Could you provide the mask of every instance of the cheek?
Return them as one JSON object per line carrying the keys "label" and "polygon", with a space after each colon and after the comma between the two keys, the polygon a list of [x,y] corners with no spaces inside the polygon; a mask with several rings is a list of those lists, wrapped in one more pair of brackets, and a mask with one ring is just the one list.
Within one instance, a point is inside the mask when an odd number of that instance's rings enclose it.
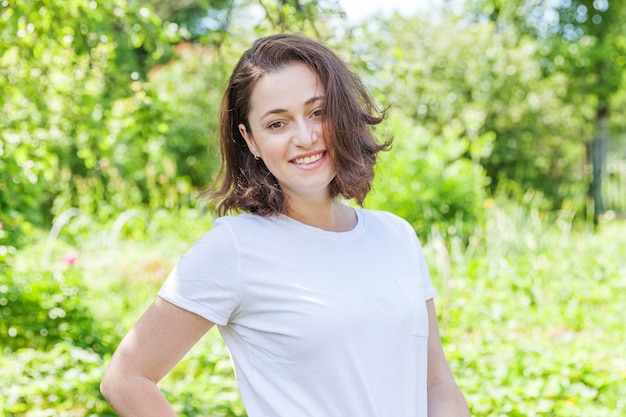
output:
{"label": "cheek", "polygon": [[321,137],[326,145],[329,149],[334,146],[336,141],[330,139],[337,136],[335,134],[335,129],[328,122],[324,121],[319,124],[319,130]]}
{"label": "cheek", "polygon": [[322,139],[325,145],[331,163],[336,171],[337,162],[337,153],[336,149],[337,149],[336,139],[334,140],[331,139],[332,135],[330,129],[323,127],[320,133]]}
{"label": "cheek", "polygon": [[275,166],[286,158],[286,152],[283,147],[279,144],[275,142],[265,142],[258,145],[258,151],[267,167],[270,168]]}

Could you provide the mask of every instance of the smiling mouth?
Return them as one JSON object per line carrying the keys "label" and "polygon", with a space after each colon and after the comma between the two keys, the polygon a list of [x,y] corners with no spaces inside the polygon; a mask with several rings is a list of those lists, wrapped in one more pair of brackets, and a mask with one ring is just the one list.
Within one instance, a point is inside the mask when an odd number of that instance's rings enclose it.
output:
{"label": "smiling mouth", "polygon": [[313,163],[319,160],[324,156],[325,152],[320,152],[320,153],[300,158],[294,159],[292,162],[298,165],[305,165]]}

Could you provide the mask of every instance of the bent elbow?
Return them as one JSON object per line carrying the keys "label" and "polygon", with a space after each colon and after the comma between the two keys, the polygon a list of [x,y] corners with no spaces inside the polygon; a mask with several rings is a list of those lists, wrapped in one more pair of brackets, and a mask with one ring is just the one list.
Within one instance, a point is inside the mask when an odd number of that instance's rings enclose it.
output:
{"label": "bent elbow", "polygon": [[121,385],[121,381],[117,378],[115,376],[116,373],[109,366],[105,371],[100,383],[100,392],[104,399],[110,404],[114,401],[114,397],[116,393]]}
{"label": "bent elbow", "polygon": [[111,389],[111,384],[110,379],[108,375],[108,371],[105,371],[105,372],[100,382],[100,387],[99,385],[100,392],[104,399],[108,402],[109,402],[109,398]]}

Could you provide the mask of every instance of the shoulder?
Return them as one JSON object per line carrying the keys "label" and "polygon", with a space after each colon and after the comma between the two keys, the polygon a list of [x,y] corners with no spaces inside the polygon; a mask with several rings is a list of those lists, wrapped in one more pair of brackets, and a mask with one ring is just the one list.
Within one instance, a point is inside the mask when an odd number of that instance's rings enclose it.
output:
{"label": "shoulder", "polygon": [[368,224],[377,227],[389,228],[390,230],[401,231],[405,233],[408,231],[414,234],[414,230],[407,220],[391,212],[381,210],[359,209],[362,216]]}
{"label": "shoulder", "polygon": [[215,220],[211,229],[200,236],[182,256],[177,266],[177,274],[181,276],[190,276],[190,277],[219,275],[225,278],[236,276],[242,257],[254,253],[262,253],[265,248],[261,246],[268,240],[264,237],[274,235],[266,229],[266,224],[272,220],[257,215],[239,214],[241,215],[219,217]]}
{"label": "shoulder", "polygon": [[286,233],[285,228],[278,216],[262,216],[254,214],[244,213],[238,215],[221,217],[215,220],[212,230],[207,234],[217,234],[219,238],[229,240],[233,245],[239,249],[255,247],[261,242],[275,241]]}
{"label": "shoulder", "polygon": [[236,237],[240,232],[253,233],[256,231],[262,232],[275,226],[275,218],[271,216],[262,216],[246,213],[236,215],[219,217],[215,220],[213,229],[224,228],[229,229]]}
{"label": "shoulder", "polygon": [[260,216],[243,214],[239,215],[218,217],[213,223],[211,229],[203,233],[198,240],[195,241],[186,255],[186,257],[197,258],[197,261],[204,261],[209,255],[221,257],[235,256],[241,243],[239,243],[241,236],[250,235],[256,236],[259,232],[255,232],[263,222]]}
{"label": "shoulder", "polygon": [[379,236],[386,236],[401,241],[410,246],[416,246],[421,248],[421,243],[412,225],[405,219],[391,212],[379,210],[359,209],[368,229],[373,233]]}
{"label": "shoulder", "polygon": [[241,213],[243,214],[230,215],[219,217],[215,220],[214,225],[223,224],[227,224],[231,225],[235,227],[242,225],[255,225],[267,223],[271,218],[271,216],[262,216],[254,214],[246,213]]}

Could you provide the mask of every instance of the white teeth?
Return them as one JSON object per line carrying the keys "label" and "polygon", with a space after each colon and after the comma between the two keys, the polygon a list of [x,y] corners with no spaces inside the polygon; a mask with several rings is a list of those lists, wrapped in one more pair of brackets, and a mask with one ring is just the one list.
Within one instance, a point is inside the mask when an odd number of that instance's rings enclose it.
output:
{"label": "white teeth", "polygon": [[322,158],[323,154],[324,155],[323,151],[322,153],[317,154],[301,158],[298,158],[292,161],[296,164],[310,164],[317,161]]}

